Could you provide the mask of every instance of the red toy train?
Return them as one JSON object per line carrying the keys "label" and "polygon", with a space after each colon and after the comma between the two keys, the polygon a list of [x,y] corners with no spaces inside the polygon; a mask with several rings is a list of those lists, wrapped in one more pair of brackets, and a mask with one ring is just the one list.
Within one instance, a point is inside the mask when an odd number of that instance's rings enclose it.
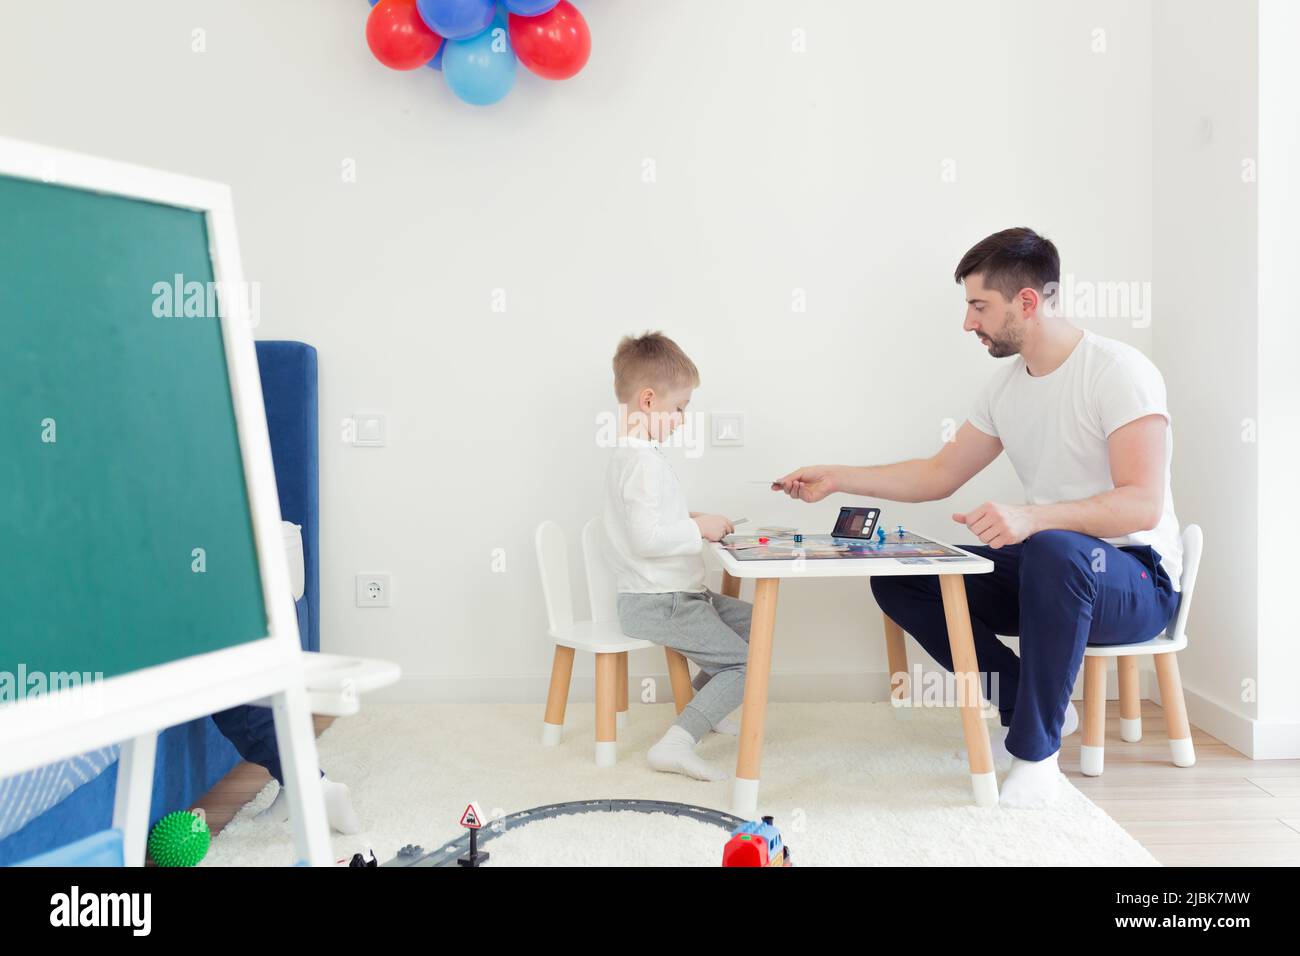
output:
{"label": "red toy train", "polygon": [[751,821],[744,823],[733,832],[723,851],[722,867],[788,867],[792,865],[789,850],[784,844],[779,830],[775,826],[773,816],[764,816],[761,822]]}

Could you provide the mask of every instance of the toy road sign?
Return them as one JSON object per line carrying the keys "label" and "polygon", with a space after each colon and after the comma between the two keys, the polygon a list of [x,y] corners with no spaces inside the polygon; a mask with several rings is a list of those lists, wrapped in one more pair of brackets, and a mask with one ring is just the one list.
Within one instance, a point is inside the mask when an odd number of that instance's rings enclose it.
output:
{"label": "toy road sign", "polygon": [[460,826],[475,830],[483,827],[485,820],[483,812],[476,802],[471,802],[466,808],[460,820]]}

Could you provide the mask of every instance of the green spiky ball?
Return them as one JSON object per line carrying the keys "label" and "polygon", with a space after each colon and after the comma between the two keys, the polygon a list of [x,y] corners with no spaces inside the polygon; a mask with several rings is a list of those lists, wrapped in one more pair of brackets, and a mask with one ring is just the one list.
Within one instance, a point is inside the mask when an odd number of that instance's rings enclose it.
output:
{"label": "green spiky ball", "polygon": [[163,867],[193,867],[203,859],[210,845],[210,831],[204,819],[189,811],[175,811],[160,819],[151,831],[148,841],[149,854],[157,865]]}

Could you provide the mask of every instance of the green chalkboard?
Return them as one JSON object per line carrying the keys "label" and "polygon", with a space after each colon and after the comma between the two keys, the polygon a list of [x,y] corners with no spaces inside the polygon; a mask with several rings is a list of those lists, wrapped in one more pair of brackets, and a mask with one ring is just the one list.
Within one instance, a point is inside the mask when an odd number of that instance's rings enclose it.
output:
{"label": "green chalkboard", "polygon": [[[26,675],[28,695],[60,674],[116,675],[264,638],[268,627],[220,325],[206,294],[213,275],[204,213],[0,175],[0,625],[0,675]],[[205,294],[174,297],[179,277],[181,291],[203,289]]]}

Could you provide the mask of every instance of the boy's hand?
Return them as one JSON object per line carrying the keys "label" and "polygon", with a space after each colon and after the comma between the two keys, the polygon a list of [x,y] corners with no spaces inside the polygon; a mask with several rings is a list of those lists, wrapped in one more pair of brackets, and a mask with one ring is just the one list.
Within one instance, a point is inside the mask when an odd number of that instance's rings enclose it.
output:
{"label": "boy's hand", "polygon": [[735,530],[732,524],[725,516],[710,514],[698,514],[692,517],[700,529],[701,536],[705,539],[714,542],[718,541]]}
{"label": "boy's hand", "polygon": [[837,466],[824,465],[801,468],[790,473],[772,484],[771,491],[782,491],[791,497],[808,502],[816,502],[839,490],[837,482]]}

